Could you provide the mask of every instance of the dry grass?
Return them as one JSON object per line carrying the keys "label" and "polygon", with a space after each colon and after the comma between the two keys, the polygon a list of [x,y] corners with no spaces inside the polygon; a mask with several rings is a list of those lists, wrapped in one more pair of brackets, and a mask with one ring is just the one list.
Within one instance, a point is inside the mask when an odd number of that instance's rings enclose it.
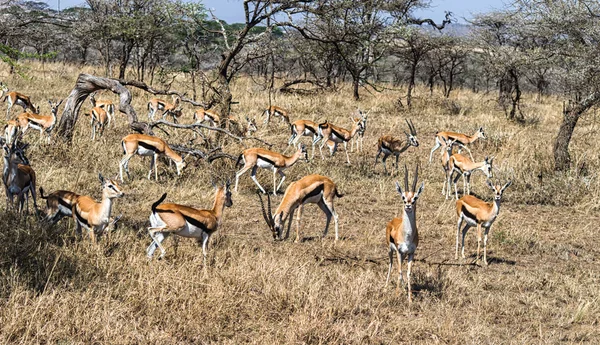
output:
{"label": "dry grass", "polygon": [[[313,172],[330,176],[346,195],[336,203],[342,240],[334,244],[331,232],[322,243],[318,238],[324,225],[324,216],[316,206],[306,207],[301,243],[273,242],[261,216],[253,183],[247,175],[240,180],[240,193],[234,195],[232,208],[226,209],[221,229],[210,240],[208,269],[203,273],[201,249],[194,241],[182,239],[177,246],[168,238],[166,260],[148,262],[144,251],[150,241],[146,229],[150,206],[166,190],[168,200],[207,208],[213,203],[207,163],[201,161],[188,167],[181,179],[162,162],[159,183],[146,180],[147,164],[136,157],[130,162],[134,178],[124,186],[127,197],[116,201],[115,214],[123,213],[123,223],[110,242],[103,238],[97,246],[74,236],[72,220],[64,220],[52,229],[39,226],[33,217],[21,221],[0,206],[4,221],[0,230],[0,342],[5,343],[340,343],[599,343],[599,274],[597,268],[600,210],[599,158],[595,144],[599,125],[595,113],[585,116],[577,127],[571,148],[576,164],[587,169],[559,176],[551,171],[551,143],[560,122],[560,101],[551,97],[538,104],[528,101],[527,114],[536,121],[525,127],[506,121],[489,95],[458,91],[450,103],[421,91],[413,111],[400,112],[393,107],[397,92],[365,97],[358,103],[351,101],[349,88],[339,93],[301,97],[278,95],[276,104],[292,109],[292,118],[326,119],[349,127],[348,115],[358,106],[371,111],[363,154],[351,154],[352,166],[345,166],[343,149],[334,157],[296,165],[287,172],[289,182]],[[499,177],[514,179],[490,236],[490,266],[460,265],[453,258],[455,226],[454,202],[444,200],[441,194],[442,172],[439,163],[426,164],[436,130],[447,129],[470,132],[483,124],[490,139],[473,146],[475,158],[495,154]],[[418,222],[421,239],[414,268],[415,299],[412,305],[391,286],[382,290],[386,272],[387,248],[384,239],[385,224],[400,212],[401,202],[393,187],[394,178],[383,175],[381,165],[373,169],[376,139],[384,133],[402,134],[407,116],[415,121],[421,146],[400,157],[410,166],[420,161],[426,188],[418,203]],[[38,175],[38,184],[48,190],[67,189],[100,197],[97,173],[115,174],[121,157],[120,138],[129,132],[122,116],[117,128],[107,130],[102,140],[91,143],[89,122],[84,118],[79,122],[73,147],[44,145],[33,132],[27,139],[32,145],[28,155]],[[44,70],[32,70],[33,81],[4,78],[9,85],[31,95],[36,101],[67,96],[79,70],[75,67],[46,65]],[[247,80],[239,80],[234,88],[238,114],[256,114],[268,104],[266,93]],[[283,151],[289,136],[289,127],[276,123],[260,128],[257,134]],[[473,192],[490,199],[481,174],[472,179]],[[136,109],[144,119],[147,96],[134,91]],[[476,243],[473,229],[467,236],[468,263],[473,260]],[[180,132],[168,139],[174,143],[185,143],[192,134]],[[271,174],[260,170],[258,179],[270,191]],[[233,143],[224,149],[237,156],[242,147]],[[176,89],[188,88],[180,82]]]}

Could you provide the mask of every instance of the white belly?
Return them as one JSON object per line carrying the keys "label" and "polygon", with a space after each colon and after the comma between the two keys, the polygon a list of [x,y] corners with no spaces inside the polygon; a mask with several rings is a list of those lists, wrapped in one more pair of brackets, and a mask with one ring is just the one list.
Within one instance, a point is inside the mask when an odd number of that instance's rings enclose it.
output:
{"label": "white belly", "polygon": [[317,203],[322,199],[323,195],[322,191],[321,193],[320,193],[316,195],[311,197],[304,200],[303,204],[313,203]]}
{"label": "white belly", "polygon": [[270,163],[263,160],[259,158],[257,161],[257,166],[264,169],[272,169],[273,167],[274,166]]}
{"label": "white belly", "polygon": [[462,218],[466,221],[468,225],[473,226],[477,226],[477,224],[476,220],[472,219],[468,217],[463,213],[461,213]]}
{"label": "white belly", "polygon": [[176,232],[176,234],[183,237],[194,238],[201,238],[204,233],[204,229],[195,226],[187,222],[186,221],[186,225]]}
{"label": "white belly", "polygon": [[72,216],[72,211],[71,209],[66,207],[62,205],[58,205],[58,209],[60,213],[65,215],[68,216]]}
{"label": "white belly", "polygon": [[141,146],[139,146],[137,151],[138,155],[147,156],[153,156],[155,151],[147,149]]}
{"label": "white belly", "polygon": [[392,154],[392,150],[391,152],[389,149],[382,147],[382,150],[381,150],[383,154],[387,156]]}

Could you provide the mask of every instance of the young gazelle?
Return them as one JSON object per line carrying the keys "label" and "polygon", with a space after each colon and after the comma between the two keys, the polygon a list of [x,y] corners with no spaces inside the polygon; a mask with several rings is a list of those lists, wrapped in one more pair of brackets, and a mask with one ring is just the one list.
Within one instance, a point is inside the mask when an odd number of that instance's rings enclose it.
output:
{"label": "young gazelle", "polygon": [[361,120],[357,122],[353,120],[353,125],[350,131],[326,122],[318,125],[318,129],[319,137],[316,139],[322,138],[320,147],[319,147],[322,159],[324,159],[322,148],[327,144],[330,150],[330,155],[333,156],[337,150],[337,146],[339,143],[343,143],[347,159],[347,163],[350,164],[347,146],[348,141],[352,139],[356,134],[356,133],[362,129],[362,125]]}
{"label": "young gazelle", "polygon": [[108,115],[106,111],[102,108],[98,107],[91,108],[89,115],[88,113],[84,114],[91,117],[91,124],[92,134],[91,136],[92,142],[95,138],[96,132],[98,131],[100,136],[102,136],[106,126],[108,125],[109,121]]}
{"label": "young gazelle", "polygon": [[68,191],[62,190],[58,190],[48,195],[44,195],[44,191],[42,187],[40,187],[39,190],[41,198],[46,200],[46,214],[45,221],[52,225],[56,223],[64,217],[72,217],[72,207],[75,202],[79,196],[78,194]]}
{"label": "young gazelle", "polygon": [[58,108],[64,100],[62,100],[57,103],[51,102],[53,101],[48,101],[50,105],[51,109],[51,115],[47,116],[34,114],[30,113],[23,113],[17,116],[16,121],[21,129],[22,136],[24,135],[29,128],[40,131],[40,137],[46,134],[47,143],[49,144],[51,140],[51,133],[56,123],[56,119]]}
{"label": "young gazelle", "polygon": [[429,162],[431,162],[433,153],[439,148],[443,146],[444,140],[454,140],[454,144],[466,149],[470,155],[470,150],[465,146],[475,141],[479,138],[486,139],[483,127],[480,127],[473,135],[469,136],[460,133],[444,131],[436,133],[435,144],[430,153]]}
{"label": "young gazelle", "polygon": [[131,134],[126,136],[122,140],[122,144],[124,156],[119,165],[119,171],[121,182],[123,182],[123,167],[125,170],[129,179],[130,177],[128,167],[129,160],[136,154],[143,156],[151,156],[150,170],[148,176],[150,180],[153,169],[155,173],[155,180],[158,180],[157,161],[159,155],[164,155],[171,159],[176,165],[177,174],[180,175],[186,164],[183,157],[178,154],[169,147],[167,142],[157,137],[143,134]]}
{"label": "young gazelle", "polygon": [[2,84],[2,90],[4,95],[2,101],[7,101],[7,112],[6,119],[8,120],[10,117],[10,110],[14,105],[18,105],[22,107],[24,111],[30,110],[32,113],[39,114],[39,107],[32,103],[29,97],[21,93],[17,92],[8,92],[6,85]]}
{"label": "young gazelle", "polygon": [[[267,194],[256,178],[256,172],[258,168],[269,169],[273,169],[273,179],[274,187],[273,194],[277,196],[277,192],[283,183],[286,177],[283,171],[296,163],[301,158],[308,162],[308,159],[305,144],[300,144],[297,151],[291,156],[287,156],[268,150],[260,148],[252,148],[244,150],[238,159],[236,166],[243,162],[244,164],[243,168],[237,172],[236,177],[235,190],[237,193],[238,187],[239,177],[252,168],[251,178],[263,193]],[[278,186],[276,183],[277,176],[278,172],[281,177],[282,178]]]}
{"label": "young gazelle", "polygon": [[363,148],[364,138],[364,134],[366,130],[366,126],[368,117],[368,113],[363,113],[359,108],[358,110],[358,114],[360,117],[351,118],[353,122],[357,122],[361,121],[362,127],[357,134],[351,141],[351,148],[350,152],[354,152],[354,149],[355,143],[357,148],[357,152],[362,152]]}
{"label": "young gazelle", "polygon": [[171,115],[173,117],[173,121],[176,123],[178,118],[182,115],[182,109],[179,105],[180,103],[180,99],[177,95],[172,95],[173,103],[169,103],[163,100],[156,98],[150,99],[147,105],[149,113],[148,114],[148,118],[153,122],[157,111],[159,110],[163,111],[162,118],[165,119],[167,115]]}
{"label": "young gazelle", "polygon": [[276,106],[270,106],[270,107],[266,109],[263,113],[263,115],[267,115],[264,121],[265,124],[270,122],[270,120],[271,116],[278,117],[283,121],[289,124],[290,122],[289,115],[288,111],[280,107]]}
{"label": "young gazelle", "polygon": [[98,107],[103,109],[106,111],[108,119],[107,125],[110,126],[111,123],[114,119],[116,123],[115,114],[115,107],[113,102],[109,100],[96,100],[95,97],[95,92],[91,94],[90,95],[90,101],[93,108]]}
{"label": "young gazelle", "polygon": [[291,136],[288,142],[288,146],[286,150],[291,146],[296,147],[300,139],[304,136],[312,136],[312,152],[311,159],[314,158],[315,146],[319,138],[318,135],[318,124],[312,121],[308,120],[297,120],[290,125],[291,129]]}
{"label": "young gazelle", "polygon": [[100,236],[110,223],[113,199],[125,196],[119,185],[112,179],[105,179],[100,173],[98,176],[102,186],[102,198],[101,202],[97,202],[89,196],[78,196],[72,206],[72,212],[74,220],[76,224],[76,231],[80,236],[82,227],[88,230],[91,241],[96,244],[96,233]]}
{"label": "young gazelle", "polygon": [[245,137],[249,137],[258,130],[256,124],[255,118],[250,118],[246,116],[245,119],[245,124],[241,124],[238,120],[230,116],[228,120],[230,125],[230,128],[241,135]]}
{"label": "young gazelle", "polygon": [[484,252],[483,259],[484,264],[487,265],[487,241],[489,231],[499,212],[502,195],[506,188],[510,186],[512,182],[510,180],[503,186],[498,182],[493,185],[488,179],[486,184],[494,191],[494,202],[485,202],[471,195],[466,195],[456,201],[456,207],[458,218],[456,237],[455,259],[458,259],[459,241],[459,237],[463,220],[466,224],[462,230],[462,241],[461,250],[462,258],[465,259],[464,248],[465,237],[467,232],[470,227],[477,226],[477,238],[478,242],[477,249],[477,260],[479,260],[482,228],[484,228],[483,251]]}
{"label": "young gazelle", "polygon": [[30,193],[32,197],[34,206],[34,210],[37,210],[36,193],[35,187],[36,185],[36,175],[24,154],[24,150],[27,146],[27,144],[20,146],[15,142],[9,145],[4,144],[4,151],[5,149],[3,180],[9,204],[14,208],[14,197],[17,196],[18,209],[18,213],[21,214],[27,201],[27,213],[29,205],[28,198]]}
{"label": "young gazelle", "polygon": [[411,121],[406,120],[408,126],[410,131],[410,134],[405,131],[406,140],[403,140],[390,135],[385,135],[379,138],[377,145],[378,149],[375,160],[375,165],[377,164],[380,154],[384,154],[382,161],[385,173],[387,174],[386,161],[389,155],[394,155],[396,159],[395,165],[396,171],[398,168],[398,163],[399,155],[405,151],[411,146],[418,147],[419,145],[417,138],[417,133],[415,128]]}
{"label": "young gazelle", "polygon": [[485,157],[484,161],[475,163],[468,158],[458,153],[451,156],[448,162],[448,168],[449,170],[447,183],[448,187],[446,198],[447,200],[450,195],[450,183],[455,172],[456,174],[452,182],[454,186],[456,200],[458,200],[457,187],[457,181],[462,175],[463,179],[463,194],[470,194],[470,178],[472,173],[480,169],[486,176],[488,178],[492,178],[492,165],[494,157]]}
{"label": "young gazelle", "polygon": [[403,282],[402,265],[403,259],[407,257],[407,274],[408,296],[409,304],[412,300],[411,279],[411,269],[414,256],[419,240],[416,222],[416,204],[417,200],[424,188],[424,182],[422,182],[418,190],[416,190],[418,175],[418,166],[417,166],[412,186],[412,192],[408,188],[408,172],[405,165],[404,192],[396,180],[396,190],[402,197],[404,207],[401,218],[394,218],[387,224],[386,231],[386,237],[389,248],[389,266],[385,286],[388,284],[393,264],[393,257],[394,251],[397,255],[399,275],[396,289],[399,291],[400,284]]}
{"label": "young gazelle", "polygon": [[322,238],[324,238],[327,234],[330,222],[332,217],[334,218],[335,230],[335,241],[339,239],[338,226],[338,216],[334,208],[334,201],[335,197],[341,198],[344,195],[339,193],[335,184],[330,178],[323,176],[314,174],[306,176],[299,180],[291,183],[288,187],[280,204],[276,209],[274,218],[271,209],[270,196],[267,194],[268,214],[267,214],[262,198],[259,193],[259,198],[264,218],[273,234],[274,240],[283,239],[282,233],[286,220],[290,219],[285,237],[288,238],[295,209],[299,209],[297,218],[296,237],[295,242],[299,242],[299,235],[300,221],[304,205],[311,203],[317,204],[325,214],[327,219],[325,228]]}
{"label": "young gazelle", "polygon": [[160,204],[165,200],[167,193],[163,194],[161,198],[152,205],[152,213],[150,216],[150,226],[148,229],[152,242],[147,249],[147,257],[151,259],[156,249],[160,248],[161,252],[160,259],[165,255],[165,250],[161,243],[168,235],[173,234],[184,237],[202,239],[203,263],[205,268],[207,252],[207,244],[210,237],[218,228],[221,223],[224,207],[232,207],[231,193],[229,187],[229,182],[224,186],[217,188],[214,204],[212,209],[206,210],[197,209],[177,204]]}
{"label": "young gazelle", "polygon": [[210,126],[214,127],[218,125],[220,121],[220,117],[215,111],[201,108],[197,110],[196,110],[193,116],[193,120],[197,123],[202,123],[207,122],[211,125]]}

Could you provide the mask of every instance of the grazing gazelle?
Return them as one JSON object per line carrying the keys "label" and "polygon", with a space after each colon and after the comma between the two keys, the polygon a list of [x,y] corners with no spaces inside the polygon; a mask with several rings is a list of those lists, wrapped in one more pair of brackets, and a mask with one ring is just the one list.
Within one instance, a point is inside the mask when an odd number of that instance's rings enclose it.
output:
{"label": "grazing gazelle", "polygon": [[0,87],[2,88],[2,92],[3,96],[2,101],[7,101],[7,112],[6,119],[8,120],[10,117],[10,110],[14,105],[18,105],[22,107],[24,111],[30,110],[32,113],[39,114],[39,106],[37,106],[31,102],[30,97],[18,92],[8,92],[8,88],[4,83]]}
{"label": "grazing gazelle", "polygon": [[475,163],[469,159],[469,158],[457,153],[452,155],[447,163],[449,172],[447,181],[448,187],[446,198],[447,200],[451,192],[450,190],[452,177],[456,172],[456,176],[452,182],[454,186],[455,196],[458,201],[457,184],[458,179],[463,176],[463,194],[470,194],[470,178],[472,173],[480,169],[486,176],[488,178],[492,178],[492,165],[494,157],[485,157],[484,161]]}
{"label": "grazing gazelle", "polygon": [[322,159],[324,159],[322,148],[327,144],[330,150],[330,155],[333,156],[337,150],[337,146],[339,143],[343,143],[347,159],[347,163],[350,164],[347,146],[348,141],[352,139],[356,134],[356,133],[362,129],[362,121],[355,121],[351,118],[353,125],[350,131],[332,124],[327,121],[324,123],[318,125],[318,130],[319,136],[316,141],[321,140],[321,144],[319,147]]}
{"label": "grazing gazelle", "polygon": [[455,259],[458,259],[459,241],[459,237],[463,220],[466,224],[462,230],[462,241],[461,250],[462,258],[465,259],[464,248],[465,237],[469,227],[477,226],[477,257],[476,261],[479,260],[482,227],[486,229],[484,230],[483,249],[483,262],[487,266],[487,251],[486,251],[488,235],[489,231],[499,212],[502,195],[506,188],[510,186],[512,182],[510,180],[503,186],[498,182],[493,185],[488,179],[486,184],[494,191],[494,202],[486,202],[470,195],[466,195],[456,201],[456,208],[458,219],[456,237]]}
{"label": "grazing gazelle", "polygon": [[[244,164],[243,168],[236,174],[235,190],[237,193],[239,178],[240,176],[250,169],[252,169],[251,174],[251,178],[263,193],[267,194],[256,178],[256,172],[258,168],[269,169],[273,169],[273,179],[274,187],[273,194],[277,196],[277,192],[283,183],[286,177],[283,171],[296,163],[302,156],[306,162],[308,159],[305,144],[300,144],[297,151],[291,156],[287,156],[268,150],[260,148],[250,148],[243,151],[236,162],[236,166],[243,162]],[[282,178],[278,186],[276,183],[277,176],[278,172],[281,177]]]}
{"label": "grazing gazelle", "polygon": [[29,128],[40,131],[40,137],[46,134],[47,143],[50,143],[51,139],[51,133],[56,123],[56,117],[59,107],[63,101],[63,99],[57,103],[51,102],[53,101],[48,101],[50,105],[51,109],[51,115],[47,116],[34,114],[30,113],[23,113],[17,116],[16,121],[21,129],[22,136],[24,135]]}
{"label": "grazing gazelle", "polygon": [[357,111],[360,117],[357,117],[353,118],[353,122],[361,122],[362,126],[358,133],[357,134],[351,141],[351,148],[350,152],[354,152],[354,146],[356,142],[357,152],[362,152],[363,148],[364,138],[364,134],[366,130],[366,126],[368,117],[368,113],[363,113],[359,108]]}
{"label": "grazing gazelle", "polygon": [[220,117],[215,111],[201,108],[197,110],[196,110],[193,116],[193,120],[197,123],[202,123],[207,122],[213,127],[217,126],[218,125],[220,121]]}
{"label": "grazing gazelle", "polygon": [[404,192],[399,184],[396,180],[396,190],[401,195],[404,206],[402,216],[393,219],[387,224],[386,231],[386,238],[389,248],[389,263],[388,272],[385,286],[388,284],[393,264],[393,257],[394,251],[397,255],[399,275],[396,289],[399,291],[400,285],[403,281],[402,266],[403,259],[407,257],[407,274],[408,298],[409,304],[412,300],[411,279],[411,269],[414,256],[419,240],[416,222],[416,203],[424,187],[423,181],[417,191],[416,189],[418,178],[418,165],[416,169],[412,186],[412,191],[408,189],[408,172],[405,164]]}
{"label": "grazing gazelle", "polygon": [[271,116],[278,117],[284,122],[288,123],[289,124],[290,122],[289,115],[288,111],[280,107],[276,106],[270,106],[270,107],[266,109],[263,113],[263,115],[267,115],[264,121],[265,124],[270,122],[270,120]]}
{"label": "grazing gazelle", "polygon": [[116,183],[114,179],[106,179],[99,173],[98,177],[102,186],[102,198],[101,202],[97,202],[89,196],[78,196],[72,206],[72,212],[74,220],[76,223],[76,231],[80,236],[82,227],[88,230],[91,241],[94,243],[96,242],[96,234],[101,235],[110,222],[113,203],[113,199],[120,198],[124,196],[120,186]]}
{"label": "grazing gazelle", "polygon": [[21,214],[27,200],[27,213],[29,207],[28,198],[31,193],[35,210],[37,210],[36,193],[36,176],[35,171],[30,167],[28,159],[24,156],[24,151],[28,144],[20,145],[15,142],[9,145],[4,145],[5,154],[4,161],[3,181],[8,200],[14,209],[14,197],[17,196],[18,208],[18,213]]}
{"label": "grazing gazelle", "polygon": [[479,138],[486,139],[483,127],[480,127],[474,134],[470,136],[463,134],[454,132],[444,131],[436,133],[435,144],[430,153],[429,161],[431,164],[433,152],[439,148],[443,146],[444,140],[454,140],[454,144],[466,149],[470,155],[470,151],[466,145],[474,142]]}
{"label": "grazing gazelle", "polygon": [[88,113],[84,114],[91,117],[91,124],[92,134],[91,136],[92,142],[95,138],[96,132],[98,131],[100,136],[102,136],[105,129],[109,122],[109,119],[106,111],[102,108],[98,107],[91,108],[89,115]]}
{"label": "grazing gazelle", "polygon": [[73,192],[62,190],[58,190],[45,196],[42,186],[39,190],[41,198],[46,200],[46,214],[45,221],[52,225],[56,223],[64,217],[72,217],[72,207],[79,195]]}
{"label": "grazing gazelle", "polygon": [[207,244],[210,236],[217,230],[221,223],[224,207],[232,207],[231,193],[229,187],[229,182],[224,186],[218,187],[216,192],[214,204],[212,209],[203,210],[173,203],[165,204],[160,204],[166,199],[167,193],[163,194],[161,198],[152,205],[152,213],[150,216],[150,226],[148,229],[152,242],[147,249],[147,257],[151,259],[156,249],[160,248],[161,252],[160,259],[165,255],[165,250],[162,245],[162,242],[168,235],[173,234],[184,237],[202,239],[203,264],[206,268]]}
{"label": "grazing gazelle", "polygon": [[411,121],[406,120],[408,126],[410,131],[410,134],[405,131],[406,140],[403,140],[390,135],[385,135],[379,138],[377,146],[378,150],[375,159],[375,167],[378,161],[379,157],[383,152],[382,165],[383,163],[384,171],[387,175],[386,161],[389,155],[394,155],[396,159],[395,164],[396,171],[398,168],[398,161],[400,154],[407,150],[411,146],[418,147],[419,145],[417,138],[417,133],[415,128]]}
{"label": "grazing gazelle", "polygon": [[304,136],[312,136],[312,152],[311,159],[314,159],[315,145],[319,138],[318,135],[318,124],[312,121],[308,120],[297,120],[290,125],[291,129],[291,136],[288,142],[288,146],[286,150],[291,146],[296,147],[300,139]]}
{"label": "grazing gazelle", "polygon": [[313,174],[304,177],[297,181],[291,183],[288,187],[280,204],[277,208],[273,217],[269,195],[267,195],[268,213],[265,211],[265,207],[261,196],[259,195],[263,216],[273,234],[274,240],[283,239],[282,233],[286,220],[290,219],[285,237],[288,238],[294,211],[298,209],[296,236],[295,242],[299,242],[299,235],[300,221],[304,205],[311,203],[317,204],[325,214],[327,219],[325,229],[322,236],[323,239],[327,234],[330,222],[332,217],[334,218],[335,230],[335,241],[339,239],[338,226],[338,216],[334,208],[334,201],[335,197],[341,198],[344,195],[339,193],[336,185],[329,177]]}
{"label": "grazing gazelle", "polygon": [[103,109],[106,111],[108,119],[107,125],[110,126],[111,122],[114,120],[116,123],[115,112],[115,107],[113,102],[109,100],[96,100],[95,98],[95,94],[97,93],[93,92],[95,93],[90,94],[90,101],[93,108],[98,107]]}
{"label": "grazing gazelle", "polygon": [[130,178],[128,166],[129,160],[136,154],[143,156],[152,156],[148,178],[150,180],[153,169],[155,173],[155,180],[158,180],[157,161],[158,158],[161,154],[166,156],[174,162],[176,166],[177,173],[179,176],[186,165],[183,157],[178,154],[169,147],[167,142],[157,137],[143,134],[132,134],[125,136],[122,140],[122,144],[124,155],[123,159],[120,162],[119,171],[121,182],[123,182],[123,168],[125,169],[128,178]]}
{"label": "grazing gazelle", "polygon": [[157,111],[159,110],[163,111],[162,118],[165,119],[167,115],[171,115],[175,124],[178,118],[182,115],[182,107],[179,106],[181,100],[177,95],[172,95],[173,103],[169,103],[163,100],[156,98],[150,99],[147,105],[148,109],[148,118],[153,122]]}

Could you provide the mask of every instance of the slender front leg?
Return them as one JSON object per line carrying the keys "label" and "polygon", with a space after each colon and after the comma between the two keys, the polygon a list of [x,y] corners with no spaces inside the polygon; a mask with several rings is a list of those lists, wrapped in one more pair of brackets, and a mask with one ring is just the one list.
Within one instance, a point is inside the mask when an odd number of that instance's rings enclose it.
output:
{"label": "slender front leg", "polygon": [[256,174],[258,166],[254,166],[252,169],[251,176],[252,179],[262,192],[263,194],[267,194],[264,188],[261,186],[256,177]]}
{"label": "slender front leg", "polygon": [[[296,237],[294,242],[297,243],[299,242],[300,236],[299,238],[300,223],[303,210],[303,204],[300,204],[300,206],[298,208],[297,218]],[[291,219],[290,222],[291,224]]]}
{"label": "slender front leg", "polygon": [[243,175],[246,171],[250,169],[250,167],[248,166],[244,166],[236,175],[235,189],[234,189],[236,193],[238,191],[238,187],[239,177]]}
{"label": "slender front leg", "polygon": [[154,168],[155,176],[155,180],[158,181],[158,171],[157,166],[158,156],[159,156],[156,152],[153,157]]}
{"label": "slender front leg", "polygon": [[436,136],[435,143],[435,144],[430,153],[429,162],[430,164],[432,160],[432,156],[435,151],[440,147],[441,147],[441,143],[440,143],[438,138]]}
{"label": "slender front leg", "polygon": [[210,236],[208,233],[204,232],[202,234],[202,240],[203,262],[203,267],[206,268],[207,250],[207,244],[210,237]]}
{"label": "slender front leg", "polygon": [[[279,169],[278,172],[281,177],[281,180],[278,186],[277,187],[276,191],[278,191],[281,187],[283,183],[286,178],[285,173],[284,175],[283,170]],[[276,193],[275,194],[276,196]]]}
{"label": "slender front leg", "polygon": [[472,194],[470,192],[470,180],[471,174],[468,174],[466,177],[466,181],[467,195],[468,195]]}
{"label": "slender front leg", "polygon": [[485,265],[488,265],[487,258],[487,247],[488,233],[490,229],[490,227],[486,227],[484,232],[483,251],[484,255],[483,257],[483,261]]}
{"label": "slender front leg", "polygon": [[476,262],[479,260],[480,256],[480,249],[482,237],[481,225],[479,222],[477,225],[477,256],[475,262]]}
{"label": "slender front leg", "polygon": [[459,216],[457,224],[456,236],[455,255],[455,260],[459,259],[458,258],[459,242],[459,235],[461,228],[463,220],[463,216]]}
{"label": "slender front leg", "polygon": [[396,292],[399,293],[400,290],[400,286],[403,282],[402,265],[402,259],[403,261],[402,255],[398,248],[396,246],[396,250],[398,261],[398,268],[399,274],[397,282]]}
{"label": "slender front leg", "polygon": [[344,147],[347,159],[347,164],[351,165],[349,164],[351,164],[349,158],[349,156],[347,148],[347,141],[344,141]]}
{"label": "slender front leg", "polygon": [[[149,227],[148,230],[150,236],[153,240],[153,244],[154,243],[158,246],[161,251],[161,255],[160,255],[159,259],[163,258],[166,252],[164,248],[161,243],[163,239],[159,240],[155,234],[162,232],[165,228],[164,226],[162,227]],[[152,253],[154,252],[153,250]]]}
{"label": "slender front leg", "polygon": [[461,251],[462,259],[465,259],[465,239],[467,232],[470,227],[471,226],[467,223],[463,229],[462,232],[462,246]]}
{"label": "slender front leg", "polygon": [[387,276],[386,281],[384,286],[385,288],[388,284],[392,268],[393,264],[393,252],[395,251],[395,247],[393,243],[390,243],[390,247],[388,253],[389,259],[389,263]]}
{"label": "slender front leg", "polygon": [[408,298],[409,304],[412,303],[412,298],[411,279],[411,272],[412,264],[414,256],[414,253],[412,253],[408,255],[407,272],[407,276],[408,294]]}
{"label": "slender front leg", "polygon": [[276,167],[273,167],[273,195],[277,196],[277,192],[278,188],[276,182],[276,177],[278,170]]}

